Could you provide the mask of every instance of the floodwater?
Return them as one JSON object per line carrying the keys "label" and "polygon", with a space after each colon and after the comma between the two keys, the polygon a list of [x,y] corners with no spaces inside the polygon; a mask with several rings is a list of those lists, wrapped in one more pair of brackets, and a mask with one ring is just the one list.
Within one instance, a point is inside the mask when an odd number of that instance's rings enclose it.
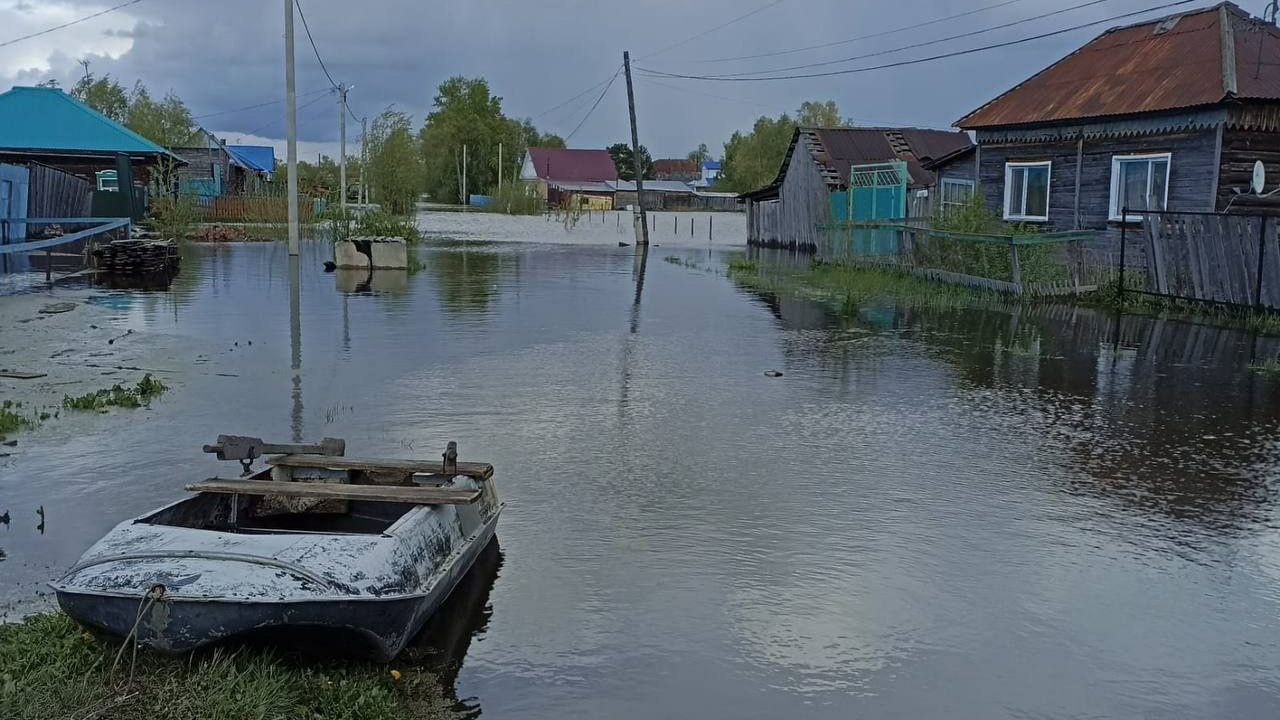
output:
{"label": "floodwater", "polygon": [[469,585],[439,645],[452,648],[449,679],[465,708],[498,718],[812,717],[989,718],[1260,718],[1280,715],[1280,516],[1280,387],[1246,365],[1280,347],[1243,332],[1064,308],[938,308],[885,298],[843,318],[810,301],[765,296],[734,286],[723,270],[742,233],[741,217],[718,216],[715,242],[658,227],[644,264],[610,214],[570,231],[544,219],[433,213],[422,218],[430,238],[418,251],[424,269],[410,276],[340,277],[322,273],[323,245],[303,246],[297,325],[291,325],[287,259],[281,244],[191,247],[178,282],[166,293],[103,292],[120,328],[178,335],[218,364],[221,375],[193,369],[150,409],[87,421],[0,461],[0,510],[13,518],[0,532],[0,600],[37,603],[36,592],[114,523],[181,495],[181,485],[218,469],[198,448],[222,432],[274,439],[346,437],[350,454],[434,457],[456,439],[463,459],[492,461],[505,509],[498,531],[500,546]]}

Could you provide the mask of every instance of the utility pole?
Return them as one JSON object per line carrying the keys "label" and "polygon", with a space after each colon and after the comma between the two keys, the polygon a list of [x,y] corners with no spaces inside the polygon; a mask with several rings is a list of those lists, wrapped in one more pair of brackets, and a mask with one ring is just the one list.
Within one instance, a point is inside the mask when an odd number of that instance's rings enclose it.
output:
{"label": "utility pole", "polygon": [[[645,246],[649,245],[648,228],[644,205],[642,159],[639,152],[640,148],[636,118],[634,96],[629,51],[624,51],[624,64],[627,86],[628,109],[629,109],[637,198],[637,205],[639,212],[639,230],[636,240],[637,244]],[[635,223],[633,218],[633,227]]]}
{"label": "utility pole", "polygon": [[366,151],[367,141],[367,117],[363,117],[361,121],[362,126],[361,137],[361,157],[360,180],[360,201],[361,205],[367,204],[368,200],[366,181],[366,177],[367,155]]}
{"label": "utility pole", "polygon": [[340,189],[340,207],[345,211],[347,203],[346,160],[346,117],[347,113],[346,98],[349,88],[341,82],[338,87],[339,102],[338,102],[340,137],[339,181]]}
{"label": "utility pole", "polygon": [[297,159],[295,69],[294,64],[294,28],[293,23],[294,7],[293,0],[284,0],[285,22],[285,65],[286,87],[287,162],[288,249],[289,256],[297,256],[299,252],[299,224]]}

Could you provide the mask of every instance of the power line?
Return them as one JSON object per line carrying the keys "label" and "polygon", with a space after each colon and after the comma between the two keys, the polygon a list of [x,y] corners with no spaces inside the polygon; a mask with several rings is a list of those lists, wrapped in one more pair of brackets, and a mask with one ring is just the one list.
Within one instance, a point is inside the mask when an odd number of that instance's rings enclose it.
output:
{"label": "power line", "polygon": [[[254,136],[279,121],[278,117],[269,121],[254,129],[242,134],[237,137],[237,141],[246,136]],[[298,107],[297,110],[300,111],[324,99],[324,96],[320,96]],[[329,91],[327,87],[324,91]]]}
{"label": "power line", "polygon": [[774,1],[730,20],[665,47],[636,60],[646,60],[668,52],[700,38],[753,16],[780,4],[786,0],[774,0]]}
{"label": "power line", "polygon": [[530,120],[535,120],[559,109],[562,108],[607,83],[611,83],[617,75],[617,70],[613,75],[589,87],[585,90],[577,94],[565,101],[555,106],[530,117]]}
{"label": "power line", "polygon": [[731,82],[771,81],[816,78],[845,75],[919,64],[1017,45],[1037,40],[1064,34],[1130,17],[1189,4],[1199,0],[1179,0],[1177,1],[1070,27],[1004,42],[925,57],[866,67],[806,74],[742,77],[691,75],[665,72],[642,68],[638,69],[652,76],[697,80]]}
{"label": "power line", "polygon": [[834,60],[810,63],[766,70],[721,74],[713,77],[730,77],[758,75],[762,73],[777,73],[819,67],[823,67],[892,54],[974,36],[1019,25],[1100,4],[1110,0],[1089,0],[1083,3],[1034,16],[950,36],[889,49]]}
{"label": "power line", "polygon": [[[645,80],[649,84],[669,90],[681,92],[691,95],[739,103],[745,105],[774,110],[778,109],[776,104],[761,103],[737,98],[723,96],[692,89],[693,88],[665,84],[646,76]],[[880,121],[855,118],[849,118],[850,122],[863,126],[892,127],[928,127],[929,124]]]}
{"label": "power line", "polygon": [[[191,117],[193,120],[197,120],[225,115],[281,104],[285,100],[279,99],[248,106],[205,114]],[[329,92],[331,88],[326,87],[304,93],[297,97],[307,97],[318,93]]]}
{"label": "power line", "polygon": [[338,88],[338,83],[334,81],[327,68],[319,52],[306,19],[300,0],[295,0],[298,14],[301,19],[308,39],[317,60],[322,70],[335,90]]}
{"label": "power line", "polygon": [[619,73],[615,71],[615,74],[611,77],[608,85],[607,85],[583,118],[573,130],[564,138],[566,142],[573,137],[597,108],[616,80]]}
{"label": "power line", "polygon": [[143,0],[130,0],[120,4],[80,18],[43,30],[2,42],[0,42],[0,48],[6,47],[17,43],[23,41],[44,35],[73,26],[141,2]]}
{"label": "power line", "polygon": [[857,36],[843,40],[771,52],[703,60],[696,62],[717,63],[771,57],[792,54],[842,45],[855,43],[863,40],[877,38],[926,27],[940,23],[965,17],[1018,3],[1025,0],[1004,0],[998,3],[912,25]]}

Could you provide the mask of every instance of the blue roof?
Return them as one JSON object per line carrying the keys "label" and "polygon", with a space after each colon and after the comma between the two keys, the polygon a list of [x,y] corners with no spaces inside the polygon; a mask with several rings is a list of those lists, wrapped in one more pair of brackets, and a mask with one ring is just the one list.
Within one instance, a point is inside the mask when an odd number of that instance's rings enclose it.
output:
{"label": "blue roof", "polygon": [[123,153],[132,154],[168,154],[163,148],[57,89],[28,87],[15,87],[0,95],[0,150],[17,150],[106,154]]}
{"label": "blue roof", "polygon": [[275,160],[274,155],[274,148],[270,146],[238,145],[226,145],[227,149],[243,161],[260,171],[270,173],[274,171]]}
{"label": "blue roof", "polygon": [[709,160],[702,163],[702,168],[705,170],[721,170],[721,163],[718,161],[713,161]]}

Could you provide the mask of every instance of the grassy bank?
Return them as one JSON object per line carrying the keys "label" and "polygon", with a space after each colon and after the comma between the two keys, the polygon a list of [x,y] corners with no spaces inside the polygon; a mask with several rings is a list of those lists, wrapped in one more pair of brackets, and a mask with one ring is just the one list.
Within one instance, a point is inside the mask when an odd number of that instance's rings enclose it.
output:
{"label": "grassy bank", "polygon": [[434,674],[413,668],[364,662],[321,664],[254,649],[218,650],[172,658],[139,651],[135,665],[127,651],[112,672],[120,641],[103,639],[88,633],[63,613],[32,616],[20,624],[0,625],[0,717],[10,720],[44,720],[55,718],[130,720],[265,719],[426,720],[458,716]]}
{"label": "grassy bank", "polygon": [[987,289],[938,282],[891,269],[859,267],[814,261],[806,266],[790,268],[738,258],[729,263],[728,272],[731,279],[744,286],[772,293],[808,298],[832,304],[838,310],[853,312],[862,303],[881,297],[896,297],[918,305],[955,307],[964,305],[1069,303],[1111,312],[1121,309],[1128,314],[1190,321],[1248,330],[1271,335],[1280,335],[1280,314],[1244,308],[1239,309],[1127,292],[1121,300],[1117,284],[1084,294],[1043,297],[1019,297]]}

